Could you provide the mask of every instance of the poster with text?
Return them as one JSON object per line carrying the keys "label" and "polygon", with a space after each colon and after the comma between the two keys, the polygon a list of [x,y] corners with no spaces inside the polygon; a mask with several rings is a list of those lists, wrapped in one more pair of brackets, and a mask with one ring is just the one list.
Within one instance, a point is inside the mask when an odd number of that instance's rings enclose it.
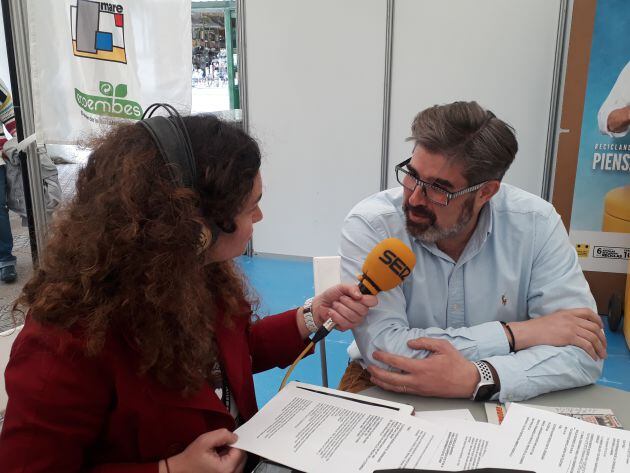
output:
{"label": "poster with text", "polygon": [[627,273],[630,256],[630,42],[628,36],[630,29],[630,0],[598,0],[591,48],[587,87],[582,120],[582,125],[570,228],[570,238],[576,249],[583,270],[622,273]]}
{"label": "poster with text", "polygon": [[28,11],[31,73],[37,143],[74,144],[108,128],[112,123],[140,120],[145,109],[154,102],[168,102],[183,114],[189,113],[191,106],[191,0],[118,0],[111,2],[87,0],[28,0]]}

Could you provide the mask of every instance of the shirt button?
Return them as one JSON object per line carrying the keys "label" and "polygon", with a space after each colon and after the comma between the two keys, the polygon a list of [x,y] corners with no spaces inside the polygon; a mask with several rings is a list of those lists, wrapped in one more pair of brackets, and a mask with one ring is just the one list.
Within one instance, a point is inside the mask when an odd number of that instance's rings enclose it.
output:
{"label": "shirt button", "polygon": [[453,310],[459,310],[460,307],[459,304],[454,304],[452,307]]}

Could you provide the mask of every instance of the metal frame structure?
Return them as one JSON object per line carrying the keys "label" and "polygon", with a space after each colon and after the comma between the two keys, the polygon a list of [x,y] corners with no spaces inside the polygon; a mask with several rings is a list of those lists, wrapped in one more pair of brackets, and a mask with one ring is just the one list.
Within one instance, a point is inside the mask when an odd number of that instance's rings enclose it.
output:
{"label": "metal frame structure", "polygon": [[[236,0],[236,7],[237,35],[237,48],[239,60],[238,68],[239,72],[239,100],[242,113],[242,120],[241,127],[247,134],[249,127],[248,100],[247,86],[246,35],[245,28],[246,6],[246,0]],[[249,240],[245,254],[249,257],[253,256],[254,252],[252,239]]]}
{"label": "metal frame structure", "polygon": [[240,108],[239,86],[235,84],[235,69],[233,57],[234,49],[234,29],[232,26],[232,20],[236,14],[236,4],[235,0],[228,0],[224,1],[216,1],[196,2],[191,4],[191,10],[193,13],[222,12],[224,16],[224,24],[228,77],[228,86],[229,102],[231,110]]}
{"label": "metal frame structure", "polygon": [[556,41],[556,46],[553,76],[552,95],[550,103],[550,108],[545,156],[544,171],[541,192],[541,197],[550,202],[553,194],[553,178],[555,173],[556,157],[558,146],[559,136],[563,131],[561,128],[561,114],[562,98],[564,86],[564,75],[566,71],[566,58],[568,37],[567,33],[572,15],[570,8],[573,4],[573,0],[561,0]]}
{"label": "metal frame structure", "polygon": [[[3,14],[13,100],[16,118],[18,141],[35,133],[33,99],[31,81],[28,19],[27,10],[27,3],[23,0],[2,0]],[[23,176],[26,206],[32,257],[34,266],[38,265],[38,251],[44,247],[47,234],[47,217],[45,209],[40,163],[36,143],[32,143],[20,156]]]}
{"label": "metal frame structure", "polygon": [[238,91],[239,87],[235,82],[234,47],[234,31],[232,25],[232,19],[236,17],[236,13],[235,8],[225,8],[224,11],[225,38],[228,74],[228,84],[229,102],[231,110],[240,108],[240,99]]}
{"label": "metal frame structure", "polygon": [[386,29],[385,60],[384,86],[383,95],[383,113],[382,136],[381,159],[380,191],[385,190],[388,186],[389,160],[390,111],[391,107],[391,95],[392,81],[391,77],[392,69],[393,43],[394,19],[394,0],[387,0]]}

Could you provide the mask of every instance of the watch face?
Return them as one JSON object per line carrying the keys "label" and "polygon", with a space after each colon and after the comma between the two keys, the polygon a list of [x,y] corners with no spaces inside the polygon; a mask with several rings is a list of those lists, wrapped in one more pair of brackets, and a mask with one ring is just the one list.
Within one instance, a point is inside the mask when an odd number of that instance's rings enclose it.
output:
{"label": "watch face", "polygon": [[494,384],[489,384],[481,386],[480,386],[477,391],[475,398],[475,400],[489,400],[492,396],[494,394],[495,386]]}

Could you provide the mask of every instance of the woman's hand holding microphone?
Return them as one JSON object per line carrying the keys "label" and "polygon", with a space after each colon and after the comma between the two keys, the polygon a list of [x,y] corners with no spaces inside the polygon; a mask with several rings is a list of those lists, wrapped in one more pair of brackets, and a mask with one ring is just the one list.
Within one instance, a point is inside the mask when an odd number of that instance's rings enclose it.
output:
{"label": "woman's hand holding microphone", "polygon": [[[311,308],[313,321],[317,328],[321,327],[328,319],[332,320],[338,330],[345,331],[353,328],[362,323],[370,308],[375,306],[378,301],[376,296],[362,294],[356,284],[338,284],[324,291],[313,299]],[[304,308],[299,308],[296,315],[298,327],[303,338],[309,337],[312,332],[307,326],[304,314]]]}

